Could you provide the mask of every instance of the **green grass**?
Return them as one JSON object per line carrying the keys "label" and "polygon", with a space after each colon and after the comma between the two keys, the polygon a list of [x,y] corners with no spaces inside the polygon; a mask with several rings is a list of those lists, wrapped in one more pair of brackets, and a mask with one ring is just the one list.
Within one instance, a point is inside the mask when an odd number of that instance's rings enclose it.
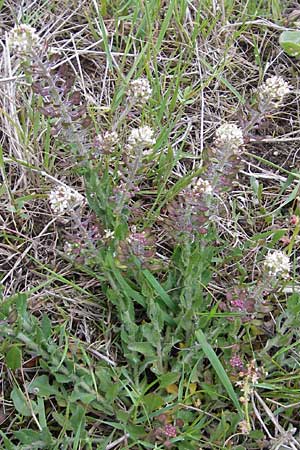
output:
{"label": "green grass", "polygon": [[[56,56],[49,58],[47,47],[41,47],[25,61],[1,48],[0,109],[1,132],[0,159],[1,186],[0,259],[1,281],[0,326],[1,375],[0,448],[65,450],[154,449],[198,450],[283,448],[300,449],[298,403],[300,386],[298,236],[299,232],[298,107],[298,60],[284,53],[278,43],[282,28],[296,29],[289,2],[269,1],[193,1],[180,0],[61,2],[50,0],[23,8],[0,0],[0,16],[6,33],[19,21],[36,27]],[[222,156],[216,149],[215,130],[224,122],[234,122],[247,133],[239,168],[234,156],[221,168]],[[269,76],[276,74],[287,80],[292,90],[283,107],[262,114],[259,110],[255,90]],[[84,196],[86,203],[60,216],[51,209],[48,195],[59,185],[69,186]],[[291,260],[291,278],[270,280],[263,263],[268,251],[283,250]],[[149,125],[154,131],[155,142],[148,153],[128,148],[128,138],[133,128]],[[153,94],[141,109],[131,104],[128,95],[128,83],[142,76],[149,80]],[[203,205],[203,194],[193,197],[194,185],[198,178],[217,182],[214,196]],[[103,151],[97,150],[96,134],[118,131],[118,142]],[[225,191],[217,170],[228,180],[233,170],[233,183]],[[250,119],[261,114],[250,128]]]}

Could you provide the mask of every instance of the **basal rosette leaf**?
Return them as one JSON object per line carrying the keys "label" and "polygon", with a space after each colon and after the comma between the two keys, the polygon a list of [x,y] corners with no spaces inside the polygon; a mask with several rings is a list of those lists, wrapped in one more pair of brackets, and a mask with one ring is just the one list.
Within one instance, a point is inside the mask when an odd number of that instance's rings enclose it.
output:
{"label": "basal rosette leaf", "polygon": [[296,57],[300,57],[300,30],[298,31],[285,31],[280,35],[279,42],[282,48],[289,56]]}

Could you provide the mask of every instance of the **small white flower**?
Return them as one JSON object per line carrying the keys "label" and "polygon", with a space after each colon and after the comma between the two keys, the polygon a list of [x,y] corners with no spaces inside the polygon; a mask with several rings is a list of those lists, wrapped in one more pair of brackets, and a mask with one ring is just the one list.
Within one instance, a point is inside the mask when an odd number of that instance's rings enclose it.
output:
{"label": "small white flower", "polygon": [[152,146],[155,142],[155,139],[153,139],[153,135],[154,133],[152,129],[148,126],[144,126],[144,127],[137,128],[132,130],[130,134],[128,139],[128,143],[129,149],[142,148],[148,148]]}
{"label": "small white flower", "polygon": [[74,244],[70,242],[66,242],[64,246],[64,251],[67,256],[68,256],[72,255],[74,247]]}
{"label": "small white flower", "polygon": [[253,372],[251,378],[252,385],[253,384],[258,384],[258,382],[260,378],[259,370],[257,367]]}
{"label": "small white flower", "polygon": [[103,238],[104,239],[108,240],[114,238],[115,232],[113,231],[108,229],[104,229],[104,233]]}
{"label": "small white flower", "polygon": [[34,28],[30,26],[25,24],[21,24],[14,27],[10,32],[8,36],[8,42],[11,49],[16,52],[21,53],[29,53],[38,45],[39,41],[39,37]]}
{"label": "small white flower", "polygon": [[209,181],[198,178],[193,188],[193,192],[197,194],[202,194],[211,195],[213,191],[211,184],[210,185]]}
{"label": "small white flower", "polygon": [[269,78],[258,88],[258,92],[259,98],[262,102],[270,103],[274,105],[279,105],[282,103],[284,96],[290,93],[290,88],[287,82],[281,77],[276,75]]}
{"label": "small white flower", "polygon": [[228,149],[234,153],[240,153],[240,148],[244,144],[243,136],[243,132],[237,125],[229,123],[225,123],[219,127],[216,131],[216,146],[220,148]]}
{"label": "small white flower", "polygon": [[83,197],[78,193],[72,189],[67,186],[60,186],[50,192],[49,197],[50,206],[54,213],[59,214],[63,214],[69,211],[78,205],[83,203]]}
{"label": "small white flower", "polygon": [[137,79],[130,82],[128,90],[128,95],[135,103],[136,104],[140,106],[144,105],[150,98],[152,94],[152,89],[151,89],[149,81],[145,78],[142,77]]}
{"label": "small white flower", "polygon": [[100,134],[96,136],[95,142],[95,146],[99,149],[100,153],[103,152],[108,152],[114,149],[114,148],[118,142],[119,138],[117,132],[113,131],[113,132],[106,131],[104,134]]}
{"label": "small white flower", "polygon": [[281,251],[277,250],[271,252],[265,257],[264,266],[269,276],[276,278],[279,276],[285,279],[289,278],[290,266],[290,261],[288,256]]}

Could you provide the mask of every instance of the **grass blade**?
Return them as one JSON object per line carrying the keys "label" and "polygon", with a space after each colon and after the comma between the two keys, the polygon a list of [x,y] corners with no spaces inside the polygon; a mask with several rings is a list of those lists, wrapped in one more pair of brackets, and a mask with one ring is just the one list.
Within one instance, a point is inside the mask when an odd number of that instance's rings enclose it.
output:
{"label": "grass blade", "polygon": [[174,303],[172,300],[160,284],[153,275],[148,271],[150,270],[143,270],[143,273],[145,277],[150,284],[154,289],[158,295],[171,310],[174,311],[175,307]]}
{"label": "grass blade", "polygon": [[224,368],[215,352],[211,346],[208,342],[202,330],[197,330],[195,334],[198,341],[201,345],[202,349],[214,368],[220,380],[227,392],[233,403],[237,409],[240,415],[243,416],[243,412],[238,399],[231,382],[229,378],[224,369]]}

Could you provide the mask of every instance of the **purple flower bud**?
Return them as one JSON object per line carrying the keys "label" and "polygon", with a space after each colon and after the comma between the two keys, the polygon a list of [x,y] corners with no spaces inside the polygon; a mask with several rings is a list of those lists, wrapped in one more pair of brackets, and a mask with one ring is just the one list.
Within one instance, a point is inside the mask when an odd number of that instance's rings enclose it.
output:
{"label": "purple flower bud", "polygon": [[230,365],[234,368],[243,369],[244,366],[242,361],[240,357],[238,355],[234,355],[230,360]]}
{"label": "purple flower bud", "polygon": [[164,430],[164,434],[167,436],[173,438],[171,437],[176,437],[177,435],[177,431],[175,426],[168,424],[166,426],[165,424]]}

